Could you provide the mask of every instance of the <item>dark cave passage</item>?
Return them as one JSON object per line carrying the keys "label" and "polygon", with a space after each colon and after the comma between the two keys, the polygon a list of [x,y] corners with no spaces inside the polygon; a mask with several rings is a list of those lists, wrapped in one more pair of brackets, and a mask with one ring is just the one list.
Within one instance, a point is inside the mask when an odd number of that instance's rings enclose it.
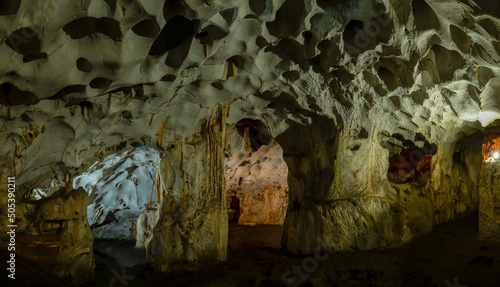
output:
{"label": "dark cave passage", "polygon": [[388,171],[388,178],[390,181],[399,183],[413,181],[417,180],[422,177],[422,175],[430,169],[430,164],[433,156],[436,152],[436,146],[429,144],[421,148],[414,147],[406,149],[400,153],[392,156],[389,161],[390,163]]}
{"label": "dark cave passage", "polygon": [[272,138],[269,132],[263,123],[257,120],[243,119],[230,128],[228,134],[228,145],[226,149],[225,167],[226,189],[226,197],[229,225],[229,247],[270,246],[276,248],[281,248],[281,239],[283,232],[283,225],[288,204],[288,185],[287,181],[288,169],[283,157],[283,150],[276,140]]}

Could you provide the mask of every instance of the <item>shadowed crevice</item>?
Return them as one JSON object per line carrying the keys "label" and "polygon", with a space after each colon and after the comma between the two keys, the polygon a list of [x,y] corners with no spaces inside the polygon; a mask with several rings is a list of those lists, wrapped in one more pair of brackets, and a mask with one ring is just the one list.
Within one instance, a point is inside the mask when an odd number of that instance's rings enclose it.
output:
{"label": "shadowed crevice", "polygon": [[31,105],[36,104],[39,100],[35,94],[27,91],[23,91],[18,88],[13,84],[9,82],[0,85],[0,104],[9,106],[24,105]]}
{"label": "shadowed crevice", "polygon": [[0,2],[0,16],[11,15],[15,15],[17,12],[20,6],[21,2],[21,0],[5,0]]}
{"label": "shadowed crevice", "polygon": [[32,28],[28,27],[24,27],[15,31],[7,37],[5,42],[11,49],[20,54],[23,55],[23,62],[26,63],[38,59],[47,58],[47,54],[42,52],[41,51],[41,42],[36,33]]}
{"label": "shadowed crevice", "polygon": [[149,52],[149,55],[158,56],[162,55],[169,50],[173,49],[177,47],[183,42],[186,37],[193,34],[193,30],[194,26],[192,21],[191,21],[185,17],[177,15],[171,18],[164,27],[154,42]]}
{"label": "shadowed crevice", "polygon": [[136,34],[143,37],[151,38],[155,38],[158,34],[160,31],[160,27],[157,22],[153,19],[148,19],[140,22],[133,27],[132,26],[132,31]]}
{"label": "shadowed crevice", "polygon": [[120,27],[119,23],[115,20],[107,17],[99,18],[88,17],[84,17],[75,20],[67,24],[63,28],[64,32],[69,35],[73,39],[80,39],[93,34],[99,33],[104,35],[116,41],[120,41],[123,36]]}
{"label": "shadowed crevice", "polygon": [[72,86],[68,86],[60,90],[55,94],[51,97],[48,99],[64,99],[65,97],[66,96],[73,93],[85,93],[86,87],[86,85],[70,85]]}
{"label": "shadowed crevice", "polygon": [[108,88],[113,81],[105,78],[99,77],[94,79],[89,83],[89,85],[90,87],[96,89],[104,89]]}
{"label": "shadowed crevice", "polygon": [[92,65],[87,59],[83,58],[78,58],[76,64],[78,69],[83,72],[90,72],[92,69]]}

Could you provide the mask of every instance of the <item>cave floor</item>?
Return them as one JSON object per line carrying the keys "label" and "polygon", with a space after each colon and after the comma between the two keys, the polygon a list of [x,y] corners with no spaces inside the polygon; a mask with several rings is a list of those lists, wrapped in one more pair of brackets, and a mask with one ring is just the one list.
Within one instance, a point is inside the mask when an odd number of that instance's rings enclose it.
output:
{"label": "cave floor", "polygon": [[[95,251],[96,266],[95,273],[96,282],[90,286],[243,286],[283,286],[282,275],[289,270],[287,278],[300,280],[300,286],[443,286],[447,287],[500,286],[500,242],[486,241],[478,239],[478,216],[474,215],[467,218],[436,227],[433,232],[415,240],[400,248],[356,252],[324,253],[319,254],[326,260],[319,262],[309,257],[290,256],[285,250],[271,248],[280,242],[275,238],[282,232],[282,226],[230,226],[230,237],[228,251],[228,262],[199,271],[179,272],[164,274],[155,272],[145,264],[130,266],[134,260],[142,263],[142,255],[135,250],[131,259],[126,257],[127,247],[130,251],[132,245],[125,243],[105,243],[108,252],[102,252],[103,242]],[[300,270],[293,273],[293,266],[300,266]],[[51,280],[51,286],[56,286]]]}
{"label": "cave floor", "polygon": [[283,225],[260,225],[250,226],[240,225],[229,223],[228,248],[233,249],[253,247],[270,247],[276,249],[281,249],[281,239],[283,232]]}
{"label": "cave floor", "polygon": [[[478,216],[474,215],[467,218],[436,227],[433,232],[415,240],[400,248],[355,252],[334,253],[314,268],[314,263],[307,257],[292,257],[283,250],[272,248],[279,246],[283,226],[252,226],[230,225],[229,232],[228,263],[196,272],[179,272],[168,274],[159,274],[142,265],[126,268],[105,264],[96,255],[96,272],[97,286],[107,286],[112,278],[111,270],[115,269],[133,279],[129,281],[127,286],[277,286],[284,285],[282,278],[284,273],[289,270],[288,278],[298,277],[302,286],[463,286],[500,286],[500,242],[483,241],[478,239]],[[293,265],[299,266],[304,279],[300,281],[300,275],[293,274]],[[305,261],[306,269],[302,267]]]}

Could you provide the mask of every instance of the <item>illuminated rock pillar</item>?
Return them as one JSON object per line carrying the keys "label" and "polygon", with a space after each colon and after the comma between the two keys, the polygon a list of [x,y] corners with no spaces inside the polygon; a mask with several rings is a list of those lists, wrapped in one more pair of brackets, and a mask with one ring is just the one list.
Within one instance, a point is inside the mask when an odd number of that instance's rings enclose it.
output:
{"label": "illuminated rock pillar", "polygon": [[479,228],[480,236],[485,239],[500,239],[500,162],[489,160],[484,162],[481,172],[481,176],[479,196]]}
{"label": "illuminated rock pillar", "polygon": [[200,133],[184,139],[176,141],[174,145],[168,147],[165,156],[160,164],[160,173],[163,197],[160,207],[160,216],[157,224],[153,231],[153,238],[148,253],[149,260],[153,262],[156,270],[164,272],[180,269],[195,269],[205,265],[209,265],[225,261],[227,257],[227,246],[228,226],[226,209],[223,148],[225,144],[225,117],[226,111],[219,109],[215,116],[204,124]]}

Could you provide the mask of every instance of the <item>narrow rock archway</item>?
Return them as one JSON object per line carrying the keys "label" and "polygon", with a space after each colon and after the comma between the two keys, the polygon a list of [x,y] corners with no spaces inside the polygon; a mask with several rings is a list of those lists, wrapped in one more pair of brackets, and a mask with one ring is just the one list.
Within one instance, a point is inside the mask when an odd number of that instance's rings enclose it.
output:
{"label": "narrow rock archway", "polygon": [[257,120],[243,119],[228,129],[228,144],[225,150],[226,201],[228,210],[229,228],[229,246],[235,247],[240,246],[267,246],[281,249],[281,240],[284,222],[288,205],[288,168],[283,158],[283,150],[277,141],[273,139],[267,127],[261,122]]}
{"label": "narrow rock archway", "polygon": [[157,168],[160,161],[160,153],[153,148],[142,146],[131,150],[115,153],[95,162],[88,170],[74,179],[73,184],[75,189],[82,187],[88,195],[87,217],[94,236],[94,249],[115,259],[120,266],[131,266],[146,263],[146,251],[152,239],[152,230],[158,221],[158,205],[161,200],[161,193],[157,192]]}
{"label": "narrow rock archway", "polygon": [[498,133],[485,134],[482,149],[483,161],[481,171],[481,180],[479,188],[479,232],[481,237],[487,239],[500,239],[500,215],[498,211],[498,203],[500,199],[500,134]]}

